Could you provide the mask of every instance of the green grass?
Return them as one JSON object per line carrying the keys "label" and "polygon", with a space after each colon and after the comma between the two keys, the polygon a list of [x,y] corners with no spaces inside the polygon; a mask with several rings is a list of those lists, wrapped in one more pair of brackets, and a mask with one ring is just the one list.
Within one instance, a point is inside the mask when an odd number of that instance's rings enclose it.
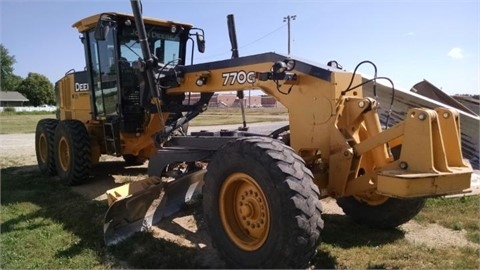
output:
{"label": "green grass", "polygon": [[55,178],[41,177],[35,172],[24,172],[16,173],[14,168],[2,169],[1,190],[1,236],[0,241],[2,249],[1,256],[1,269],[22,268],[39,268],[43,269],[62,268],[110,268],[114,266],[108,261],[102,241],[102,234],[103,214],[106,210],[106,205],[87,201],[81,196],[72,192],[66,187],[61,185]]}
{"label": "green grass", "polygon": [[47,112],[39,113],[18,113],[0,113],[0,134],[23,133],[34,133],[36,128],[37,122],[44,118],[55,118],[55,113],[45,113]]}
{"label": "green grass", "polygon": [[[35,133],[36,125],[39,120],[45,118],[55,118],[55,113],[37,112],[19,112],[17,113],[0,113],[0,134],[25,133]],[[192,126],[200,126],[217,125],[236,124],[241,125],[243,120],[242,119],[240,108],[210,108],[189,123]],[[283,108],[248,108],[246,111],[246,123],[282,121],[288,120],[287,111]]]}

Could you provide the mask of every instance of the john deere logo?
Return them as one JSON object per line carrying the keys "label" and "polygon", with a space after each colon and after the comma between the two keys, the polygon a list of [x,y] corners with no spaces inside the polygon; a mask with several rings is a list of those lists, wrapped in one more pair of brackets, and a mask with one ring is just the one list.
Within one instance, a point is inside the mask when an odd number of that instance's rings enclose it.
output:
{"label": "john deere logo", "polygon": [[75,83],[75,92],[79,92],[88,91],[89,89],[88,83]]}

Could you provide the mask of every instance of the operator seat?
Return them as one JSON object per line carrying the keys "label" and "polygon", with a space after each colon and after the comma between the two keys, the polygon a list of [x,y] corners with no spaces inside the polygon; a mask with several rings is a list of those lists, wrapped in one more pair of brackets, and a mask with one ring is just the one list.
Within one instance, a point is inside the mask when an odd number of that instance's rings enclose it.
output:
{"label": "operator seat", "polygon": [[119,61],[120,71],[121,86],[122,90],[122,94],[124,97],[128,97],[131,92],[135,90],[136,87],[138,87],[138,81],[136,80],[136,76],[134,71],[130,64],[126,58],[122,57]]}
{"label": "operator seat", "polygon": [[137,72],[135,70],[130,64],[127,59],[122,57],[119,61],[120,71],[121,86],[122,94],[122,113],[123,119],[122,123],[121,128],[124,132],[130,133],[134,133],[141,132],[145,121],[145,109],[141,106],[140,95],[140,83]]}

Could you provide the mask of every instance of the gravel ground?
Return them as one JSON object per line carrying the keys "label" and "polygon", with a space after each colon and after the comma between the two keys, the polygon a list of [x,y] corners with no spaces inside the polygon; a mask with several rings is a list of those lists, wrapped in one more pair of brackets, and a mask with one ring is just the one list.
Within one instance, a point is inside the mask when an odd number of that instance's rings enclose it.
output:
{"label": "gravel ground", "polygon": [[36,165],[35,146],[35,134],[0,134],[0,165],[2,168],[18,165],[20,161],[22,165]]}

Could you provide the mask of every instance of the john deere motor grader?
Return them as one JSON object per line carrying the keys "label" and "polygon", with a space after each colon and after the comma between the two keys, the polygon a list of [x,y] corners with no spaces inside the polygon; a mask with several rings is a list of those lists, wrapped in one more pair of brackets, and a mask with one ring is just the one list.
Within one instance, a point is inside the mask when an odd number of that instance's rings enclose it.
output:
{"label": "john deere motor grader", "polygon": [[[195,42],[201,53],[205,47],[203,30],[184,23],[142,17],[138,0],[131,0],[133,15],[110,12],[96,15],[80,20],[73,25],[82,35],[86,58],[86,70],[78,72],[71,71],[55,84],[59,111],[56,119],[43,119],[37,124],[36,147],[39,166],[43,174],[57,175],[68,184],[80,184],[88,178],[89,171],[103,153],[123,157],[129,162],[140,163],[148,158],[148,178],[106,191],[110,207],[105,218],[105,242],[111,245],[139,230],[146,230],[161,219],[175,213],[201,193],[204,216],[215,246],[231,267],[254,268],[305,267],[314,254],[323,228],[321,198],[332,196],[348,216],[360,223],[377,228],[395,227],[413,218],[422,208],[427,197],[464,192],[470,185],[471,167],[463,160],[460,148],[459,120],[457,111],[444,108],[435,109],[413,108],[407,112],[404,122],[388,128],[379,121],[377,100],[362,95],[362,87],[374,87],[378,77],[368,80],[353,72],[342,71],[334,61],[327,67],[273,53],[238,57],[233,16],[228,16],[229,31],[232,44],[232,59],[199,64],[186,65],[187,47],[191,43],[191,60]],[[187,135],[183,129],[187,123],[205,110],[214,92],[240,91],[255,88],[274,97],[288,109],[290,124],[267,135],[235,130],[215,132],[198,132]],[[200,93],[200,100],[189,103],[189,92]]]}

